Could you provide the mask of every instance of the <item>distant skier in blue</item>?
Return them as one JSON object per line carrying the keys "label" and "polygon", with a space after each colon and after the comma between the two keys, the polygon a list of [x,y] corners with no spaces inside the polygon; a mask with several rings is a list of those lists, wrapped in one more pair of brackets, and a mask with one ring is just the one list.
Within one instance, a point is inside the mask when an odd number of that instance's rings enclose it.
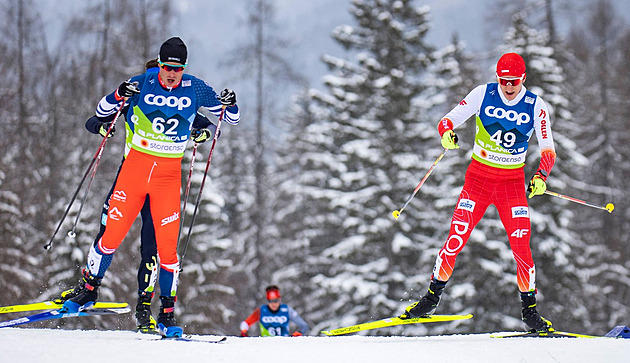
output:
{"label": "distant skier in blue", "polygon": [[[281,297],[279,288],[274,285],[266,287],[266,292],[267,304],[262,305],[253,311],[251,315],[240,324],[241,336],[247,338],[249,327],[259,321],[260,333],[261,336],[300,336],[305,334],[309,329],[308,325],[292,307],[281,303]],[[299,328],[290,335],[290,323],[293,322]]]}

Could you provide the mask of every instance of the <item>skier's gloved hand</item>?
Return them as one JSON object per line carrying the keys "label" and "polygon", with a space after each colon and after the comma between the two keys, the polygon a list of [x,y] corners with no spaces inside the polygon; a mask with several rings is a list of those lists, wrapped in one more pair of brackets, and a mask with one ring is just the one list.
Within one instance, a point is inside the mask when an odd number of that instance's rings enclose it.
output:
{"label": "skier's gloved hand", "polygon": [[109,134],[107,134],[107,132],[111,124],[111,122],[105,122],[107,123],[102,123],[98,131],[101,136],[104,137],[107,135],[108,138],[113,137],[114,134],[116,129],[115,128],[115,124],[112,128]]}
{"label": "skier's gloved hand", "polygon": [[140,93],[140,91],[137,86],[138,86],[138,82],[134,82],[124,81],[126,82],[121,83],[116,92],[116,99],[128,98]]}
{"label": "skier's gloved hand", "polygon": [[[215,134],[217,131],[217,126],[212,123],[210,123],[207,127],[208,130],[210,131],[211,135],[215,135]],[[220,129],[218,132],[217,139],[220,138],[221,134],[221,133]]]}
{"label": "skier's gloved hand", "polygon": [[444,148],[449,149],[457,149],[459,148],[458,141],[458,137],[453,130],[447,130],[442,134],[441,143]]}
{"label": "skier's gloved hand", "polygon": [[241,337],[248,337],[248,330],[244,329],[245,330],[241,330]]}
{"label": "skier's gloved hand", "polygon": [[194,142],[197,143],[202,143],[206,141],[211,138],[212,138],[213,134],[209,130],[205,128],[203,129],[198,129],[196,128],[191,130],[191,137]]}
{"label": "skier's gloved hand", "polygon": [[537,172],[532,178],[529,183],[528,190],[529,194],[528,198],[531,198],[536,195],[543,195],[546,190],[546,182],[544,177],[545,176],[539,173],[541,172]]}
{"label": "skier's gloved hand", "polygon": [[219,97],[218,98],[222,105],[224,105],[228,107],[234,106],[236,103],[236,95],[234,91],[226,88],[222,91],[221,92]]}

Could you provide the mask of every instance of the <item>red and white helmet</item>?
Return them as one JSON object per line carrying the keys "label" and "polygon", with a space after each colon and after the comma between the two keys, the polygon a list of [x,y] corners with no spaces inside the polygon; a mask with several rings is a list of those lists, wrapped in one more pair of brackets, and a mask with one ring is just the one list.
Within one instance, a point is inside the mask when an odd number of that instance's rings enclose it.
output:
{"label": "red and white helmet", "polygon": [[522,79],[525,75],[526,68],[524,59],[520,55],[516,53],[504,53],[500,58],[497,63],[496,72],[497,77],[501,78],[510,79]]}

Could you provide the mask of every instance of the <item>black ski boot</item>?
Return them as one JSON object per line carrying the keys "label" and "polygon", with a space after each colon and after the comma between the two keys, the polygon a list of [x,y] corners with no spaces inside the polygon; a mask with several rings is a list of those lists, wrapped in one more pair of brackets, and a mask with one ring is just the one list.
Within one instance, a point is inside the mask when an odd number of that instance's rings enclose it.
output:
{"label": "black ski boot", "polygon": [[408,319],[427,316],[434,313],[439,303],[440,297],[445,287],[446,282],[434,280],[432,278],[428,291],[419,301],[415,302],[406,308],[404,313],[398,317],[402,319]]}
{"label": "black ski boot", "polygon": [[177,325],[174,315],[174,306],[176,297],[168,296],[160,296],[161,304],[160,310],[157,321],[160,334],[166,337],[181,337],[183,333],[183,329]]}
{"label": "black ski boot", "polygon": [[59,297],[53,299],[53,303],[54,302],[58,304],[62,304],[66,301],[74,297],[78,294],[76,290],[76,286],[66,290],[61,293]]}
{"label": "black ski boot", "polygon": [[62,308],[69,312],[75,312],[89,307],[95,303],[98,297],[98,290],[101,284],[101,279],[93,276],[85,269],[81,270],[83,275],[77,286],[73,289],[67,290],[62,293],[62,298],[66,298]]}
{"label": "black ski boot", "polygon": [[137,324],[137,331],[144,333],[157,333],[156,326],[157,325],[156,320],[152,317],[151,310],[151,301],[154,293],[143,292],[139,293],[136,307],[135,316]]}
{"label": "black ski boot", "polygon": [[522,312],[522,319],[531,331],[544,332],[553,331],[552,324],[551,322],[543,317],[537,312],[536,305],[536,296],[535,292],[521,292]]}

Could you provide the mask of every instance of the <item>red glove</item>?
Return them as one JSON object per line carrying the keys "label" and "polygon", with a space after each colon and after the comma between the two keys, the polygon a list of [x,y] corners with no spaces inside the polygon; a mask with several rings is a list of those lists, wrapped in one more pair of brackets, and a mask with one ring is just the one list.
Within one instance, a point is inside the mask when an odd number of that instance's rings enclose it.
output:
{"label": "red glove", "polygon": [[302,333],[298,332],[300,331],[294,331],[296,332],[292,333],[292,336],[295,337],[302,336]]}
{"label": "red glove", "polygon": [[241,330],[241,336],[244,337],[248,337],[248,330]]}

